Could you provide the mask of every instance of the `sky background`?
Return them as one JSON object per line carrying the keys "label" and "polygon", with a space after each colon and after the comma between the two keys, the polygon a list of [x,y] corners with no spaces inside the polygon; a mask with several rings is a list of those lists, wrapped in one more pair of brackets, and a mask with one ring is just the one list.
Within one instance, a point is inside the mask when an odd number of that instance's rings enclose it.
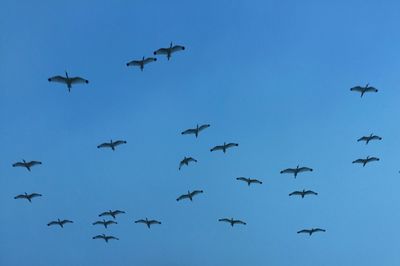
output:
{"label": "sky background", "polygon": [[[299,265],[399,265],[399,228],[400,220],[398,188],[400,184],[398,159],[400,143],[399,108],[400,30],[400,3],[396,1],[216,1],[25,1],[3,0],[0,5],[0,134],[2,141],[0,156],[0,236],[0,265],[15,266],[28,265],[167,265]],[[147,56],[160,47],[166,47],[172,42],[186,46],[186,50],[173,55],[170,61],[160,55],[157,62],[147,65],[144,70],[125,67],[128,61]],[[127,213],[117,218],[118,224],[106,229],[92,225],[98,214],[109,209],[122,209]],[[46,81],[51,76],[65,73],[90,79],[89,85],[76,85],[69,94],[65,85]],[[295,179],[290,175],[280,175],[281,170],[298,164],[314,168],[314,172],[301,174]],[[128,143],[114,151],[96,149],[97,145],[111,139],[125,139]],[[212,125],[198,137],[180,135],[181,131],[195,126],[198,122]],[[378,93],[361,96],[348,89],[369,83],[379,89]],[[10,166],[21,159],[42,161],[43,165],[35,167],[30,171]],[[177,196],[193,189],[203,189],[205,193],[190,201],[175,202]],[[210,153],[209,148],[225,142],[238,142],[240,146],[227,152]],[[288,193],[305,188],[317,191],[320,195],[304,199],[289,197]],[[134,220],[146,217],[161,220],[162,224],[149,230],[143,225],[134,224]],[[381,157],[381,161],[362,167],[350,162],[369,155]],[[31,203],[12,198],[24,192],[36,192],[44,194]],[[216,220],[224,217],[233,217],[246,221],[248,225],[231,227]],[[355,140],[371,133],[381,135],[384,140],[366,145]],[[298,230],[311,227],[326,228],[327,232],[309,236],[295,234]],[[250,187],[234,179],[239,176],[259,178],[264,184]],[[108,243],[90,238],[101,233],[116,235],[121,240]],[[48,222],[58,218],[76,222],[63,228],[45,226]],[[178,171],[179,161],[185,156],[193,156],[199,162]]]}

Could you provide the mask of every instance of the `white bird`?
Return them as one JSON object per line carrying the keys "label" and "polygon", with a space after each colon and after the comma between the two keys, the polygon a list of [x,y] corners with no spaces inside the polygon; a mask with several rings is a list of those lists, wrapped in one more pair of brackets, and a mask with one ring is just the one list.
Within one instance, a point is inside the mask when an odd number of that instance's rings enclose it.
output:
{"label": "white bird", "polygon": [[99,213],[99,217],[106,216],[110,216],[114,218],[115,219],[116,219],[116,215],[122,214],[126,213],[124,211],[116,210],[114,211],[111,210],[104,212],[100,214]]}
{"label": "white bird", "polygon": [[116,141],[110,140],[110,142],[103,143],[97,146],[97,148],[111,148],[114,152],[116,147],[116,146],[123,145],[121,144],[125,144],[128,142],[123,140],[118,140]]}
{"label": "white bird", "polygon": [[134,222],[137,223],[141,223],[146,224],[146,225],[150,230],[151,225],[157,224],[161,224],[162,223],[156,220],[148,220],[146,217],[145,219],[141,219]]}
{"label": "white bird", "polygon": [[364,94],[368,92],[378,92],[378,90],[376,88],[372,87],[370,87],[368,83],[367,83],[365,87],[360,86],[356,86],[350,89],[352,91],[359,92],[361,93],[361,97],[363,97]]}
{"label": "white bird", "polygon": [[73,221],[69,220],[63,220],[57,219],[57,221],[52,221],[47,224],[47,226],[55,225],[59,225],[62,229],[63,228],[65,224],[69,223],[73,223]]}
{"label": "white bird", "polygon": [[125,65],[129,66],[127,67],[132,66],[136,66],[140,67],[141,71],[143,71],[145,65],[149,63],[157,61],[157,58],[151,57],[146,58],[143,56],[141,60],[133,60],[129,62]]}
{"label": "white bird", "polygon": [[302,197],[303,198],[307,195],[317,195],[319,194],[311,190],[307,190],[307,191],[303,189],[303,191],[295,191],[289,194],[289,196],[296,195],[298,195]]}
{"label": "white bird", "polygon": [[191,192],[189,190],[187,194],[184,194],[180,196],[175,200],[179,201],[185,199],[190,199],[190,201],[192,201],[194,196],[199,194],[203,193],[203,190],[195,190]]}
{"label": "white bird", "polygon": [[298,234],[302,233],[306,233],[310,235],[310,237],[313,233],[320,232],[326,232],[326,230],[324,229],[317,228],[314,228],[310,229],[304,229],[297,232]]}
{"label": "white bird", "polygon": [[211,152],[219,150],[221,150],[225,153],[227,152],[225,151],[229,148],[236,147],[240,145],[236,143],[225,143],[225,141],[223,145],[218,145],[214,147],[211,149],[210,150]]}
{"label": "white bird", "polygon": [[102,225],[106,228],[108,228],[109,225],[113,224],[117,224],[117,222],[110,220],[107,221],[103,219],[102,221],[97,221],[92,224],[93,225]]}
{"label": "white bird", "polygon": [[288,168],[286,169],[281,171],[280,173],[283,174],[285,173],[294,174],[295,179],[296,178],[298,174],[302,172],[313,171],[313,169],[308,167],[299,167],[299,166],[298,164],[296,168]]}
{"label": "white bird", "polygon": [[185,47],[180,45],[174,45],[174,47],[171,41],[169,48],[161,48],[155,51],[154,50],[154,55],[166,55],[168,60],[170,60],[172,53],[174,53],[180,51],[185,50]]}
{"label": "white bird", "polygon": [[27,199],[30,203],[32,199],[32,198],[39,197],[43,196],[42,195],[38,193],[34,193],[28,194],[26,192],[23,194],[21,194],[14,197],[14,199]]}
{"label": "white bird", "polygon": [[204,124],[200,126],[197,123],[196,128],[194,128],[188,129],[180,133],[183,135],[192,134],[194,134],[196,138],[197,138],[200,132],[205,129],[211,126],[209,125],[211,124]]}
{"label": "white bird", "polygon": [[221,222],[226,222],[231,224],[232,228],[235,224],[239,224],[246,225],[246,223],[240,220],[236,220],[232,218],[230,219],[226,218],[222,218],[222,219],[217,220]]}
{"label": "white bird", "polygon": [[35,166],[36,165],[40,165],[43,163],[39,161],[31,161],[27,162],[24,160],[21,161],[23,162],[17,162],[12,165],[14,167],[24,167],[29,171],[31,171],[31,167]]}
{"label": "white bird", "polygon": [[191,157],[184,157],[184,159],[180,162],[179,167],[179,171],[183,165],[184,165],[188,166],[190,162],[196,162],[197,164],[197,160]]}
{"label": "white bird", "polygon": [[358,142],[361,141],[365,141],[366,145],[367,144],[372,140],[382,140],[382,138],[378,136],[371,133],[369,136],[364,136],[360,138],[357,140]]}
{"label": "white bird", "polygon": [[107,244],[109,240],[119,240],[119,238],[112,236],[108,236],[104,234],[100,234],[102,235],[98,235],[91,238],[94,239],[101,239],[105,240],[105,241]]}
{"label": "white bird", "polygon": [[235,179],[237,180],[247,182],[248,186],[249,186],[253,183],[258,184],[262,184],[262,182],[256,179],[254,179],[243,177],[239,177]]}
{"label": "white bird", "polygon": [[69,93],[71,89],[73,84],[85,84],[89,83],[89,81],[83,78],[79,77],[69,77],[67,72],[65,72],[66,76],[67,77],[60,76],[60,75],[52,77],[47,80],[50,82],[57,82],[62,83],[67,85]]}
{"label": "white bird", "polygon": [[368,156],[364,159],[358,159],[352,162],[353,163],[358,163],[363,164],[363,166],[364,168],[366,164],[374,161],[379,161],[380,159],[376,157],[372,157]]}

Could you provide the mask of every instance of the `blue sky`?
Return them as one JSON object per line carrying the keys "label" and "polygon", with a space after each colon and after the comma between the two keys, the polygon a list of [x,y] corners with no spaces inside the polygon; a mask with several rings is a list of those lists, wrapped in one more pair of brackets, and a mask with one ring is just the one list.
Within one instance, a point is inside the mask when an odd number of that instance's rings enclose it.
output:
{"label": "blue sky", "polygon": [[[395,1],[312,1],[111,1],[14,1],[4,0],[0,9],[0,131],[3,141],[0,157],[1,218],[0,265],[27,265],[232,265],[395,265],[400,263],[398,248],[399,200],[397,188],[400,184],[398,153],[400,128],[396,120],[398,115],[400,52],[399,14],[400,4]],[[125,66],[128,61],[150,55],[158,48],[168,46],[171,41],[186,46],[186,51],[175,54],[169,62],[163,57],[141,70]],[[128,213],[117,218],[119,224],[106,230],[91,225],[99,213],[109,209],[121,209]],[[89,85],[76,85],[69,94],[65,86],[46,81],[51,76],[65,72],[90,79]],[[279,174],[280,170],[299,164],[315,168],[312,173],[301,174],[298,178]],[[179,135],[182,130],[193,127],[198,123],[210,123],[211,127],[198,138]],[[369,83],[380,90],[363,98],[349,91],[350,87]],[[110,139],[124,139],[129,142],[115,151],[96,149],[97,145]],[[224,142],[237,142],[241,145],[225,154],[208,152],[210,148]],[[42,161],[43,165],[28,171],[10,166],[21,159]],[[204,193],[190,202],[175,202],[176,197],[192,189],[203,189]],[[320,195],[303,199],[287,197],[289,193],[303,188],[316,190]],[[295,234],[300,228],[325,227],[328,232],[310,237]],[[350,163],[355,159],[369,155],[381,157],[381,161],[363,167]],[[12,198],[25,191],[42,193],[43,197],[30,203]],[[145,226],[134,224],[134,220],[146,217],[161,220],[163,224],[148,230]],[[245,220],[248,226],[231,227],[217,222],[221,217],[233,217]],[[249,187],[235,180],[239,175],[262,179],[263,185]],[[49,220],[65,218],[75,221],[63,229],[45,226]],[[90,239],[100,233],[113,234],[121,239],[108,244]],[[384,140],[365,145],[355,140],[370,133],[381,135]],[[178,171],[179,161],[185,156],[194,156],[198,163]]]}

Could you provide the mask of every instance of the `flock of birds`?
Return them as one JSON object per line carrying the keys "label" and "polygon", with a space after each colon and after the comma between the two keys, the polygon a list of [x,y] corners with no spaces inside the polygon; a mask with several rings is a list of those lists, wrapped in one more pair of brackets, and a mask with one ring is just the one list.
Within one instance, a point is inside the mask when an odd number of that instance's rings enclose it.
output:
{"label": "flock of birds", "polygon": [[[126,212],[119,210],[109,210],[99,214],[98,217],[102,217],[102,220],[98,220],[92,223],[93,226],[100,225],[106,229],[112,225],[119,224],[114,220],[120,215]],[[49,82],[56,82],[65,84],[70,92],[73,84],[88,84],[89,80],[79,77],[70,77],[66,71],[65,76],[54,76],[48,79]],[[175,45],[171,42],[169,47],[156,50],[153,55],[165,55],[169,61],[173,53],[185,50],[185,46]],[[295,168],[288,168],[281,171],[280,174],[291,174],[296,178],[300,173],[313,172],[312,168],[297,165]],[[158,60],[154,57],[143,57],[139,60],[132,60],[126,64],[128,67],[133,66],[139,67],[142,72],[145,65]],[[210,127],[210,124],[204,124],[181,132],[182,135],[194,135],[197,139],[201,132]],[[32,167],[43,164],[39,161],[27,161],[23,160],[13,164],[12,167],[22,167],[30,171]],[[97,146],[97,148],[108,148],[115,151],[118,146],[128,143],[124,140],[109,141],[111,142],[105,142]],[[225,143],[218,145],[210,149],[210,152],[221,151],[225,154],[227,150],[239,146],[239,143]],[[349,90],[360,93],[362,98],[365,93],[377,92],[377,89],[366,84],[366,86],[355,86]],[[181,195],[177,197],[176,202],[187,199],[192,201],[195,196],[203,194],[203,190],[193,190]],[[134,221],[137,224],[144,224],[149,229],[154,225],[161,225],[161,221],[146,218]],[[311,190],[302,190],[290,192],[289,196],[299,196],[303,198],[310,195],[318,196],[318,193]],[[227,223],[233,227],[235,225],[246,225],[247,222],[233,218],[224,218],[218,219],[218,221]],[[43,196],[39,193],[32,193],[30,194],[26,193],[15,196],[14,199],[25,199],[30,202],[35,198]],[[66,218],[62,220],[58,219],[49,222],[47,226],[58,226],[63,229],[66,224],[74,223]],[[249,186],[253,184],[263,185],[261,180],[244,177],[237,177],[236,180],[244,182]],[[321,228],[299,229],[298,234],[302,233],[310,235],[319,232],[326,232],[326,230]],[[382,138],[371,133],[370,135],[361,137],[357,141],[364,141],[366,145],[371,141],[378,140],[382,140]],[[189,166],[190,163],[197,163],[196,159],[192,157],[184,157],[179,164],[179,171],[184,166]],[[119,238],[111,235],[100,234],[92,237],[94,239],[99,239],[103,240],[107,243],[111,240],[119,240]],[[368,157],[355,160],[352,162],[364,165],[374,161],[379,161],[378,157]],[[106,221],[105,217],[113,218]]]}

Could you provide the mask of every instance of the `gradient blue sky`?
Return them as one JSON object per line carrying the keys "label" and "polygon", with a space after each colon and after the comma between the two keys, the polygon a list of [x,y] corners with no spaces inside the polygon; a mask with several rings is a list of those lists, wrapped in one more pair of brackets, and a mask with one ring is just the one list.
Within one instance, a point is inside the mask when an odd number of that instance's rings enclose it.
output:
{"label": "gradient blue sky", "polygon": [[[274,1],[26,1],[2,0],[0,11],[0,112],[2,147],[0,155],[1,222],[0,265],[14,266],[27,265],[228,265],[232,266],[245,265],[398,265],[400,261],[398,246],[400,234],[398,154],[400,128],[397,119],[399,115],[400,23],[400,3],[395,1]],[[172,42],[188,47],[169,61],[162,57],[143,71],[125,66],[129,60],[151,55],[154,50]],[[90,79],[90,84],[75,86],[69,95],[65,86],[46,81],[51,75],[62,74],[66,71]],[[106,230],[91,225],[99,213],[109,209],[122,209],[128,213],[117,218],[119,224]],[[301,175],[296,179],[278,171],[298,164],[314,167],[314,172]],[[180,132],[197,124],[210,122],[211,126],[197,140],[192,136],[181,136]],[[367,95],[362,99],[348,88],[368,82],[379,89],[379,93]],[[97,149],[95,145],[113,138],[129,141],[115,152]],[[43,161],[43,165],[29,171],[10,167],[13,162],[23,159]],[[176,202],[175,198],[189,189],[202,189],[206,192],[191,202]],[[210,148],[225,141],[237,142],[241,145],[225,154],[208,152]],[[319,191],[319,196],[302,199],[288,197],[288,193],[303,188]],[[385,139],[367,146],[356,142],[358,137],[371,133],[380,134]],[[297,230],[308,227],[325,227],[328,232],[310,237],[296,234]],[[43,193],[43,197],[30,203],[12,198],[25,191]],[[146,217],[158,219],[164,223],[150,230],[132,221]],[[368,155],[378,156],[382,161],[365,166],[351,165],[353,160]],[[233,227],[216,221],[225,216],[244,219],[249,225]],[[255,177],[263,181],[264,185],[249,187],[234,180],[239,176]],[[76,221],[63,229],[45,226],[47,222],[58,218],[66,218]],[[186,155],[194,156],[199,163],[178,171],[178,162]],[[121,238],[108,244],[90,238],[102,232]]]}

